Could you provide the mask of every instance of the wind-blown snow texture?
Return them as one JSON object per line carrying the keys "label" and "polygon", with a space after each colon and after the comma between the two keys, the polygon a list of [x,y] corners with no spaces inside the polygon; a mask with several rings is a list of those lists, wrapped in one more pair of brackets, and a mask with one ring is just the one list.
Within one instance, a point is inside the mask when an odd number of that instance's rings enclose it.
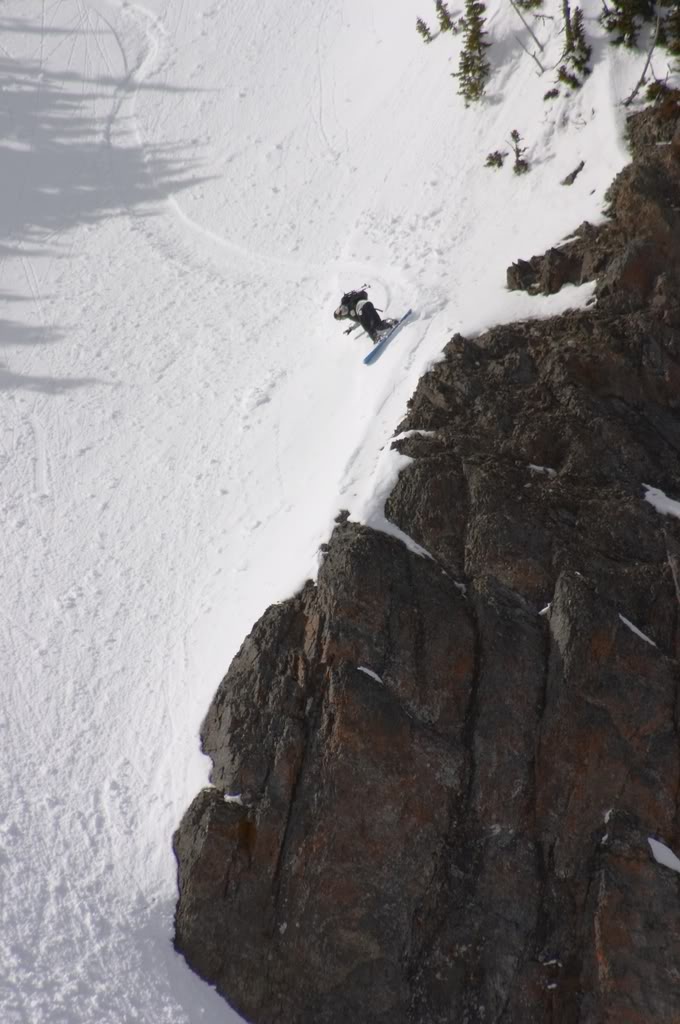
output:
{"label": "wind-blown snow texture", "polygon": [[[196,741],[198,726],[220,677],[257,615],[315,572],[317,550],[340,506],[370,516],[375,474],[385,480],[384,448],[421,373],[456,329],[469,335],[499,320],[552,313],[589,297],[589,287],[541,300],[503,290],[506,264],[546,249],[586,218],[600,218],[605,188],[626,159],[619,101],[635,83],[642,57],[606,48],[596,21],[600,0],[586,0],[587,29],[594,34],[594,73],[580,93],[546,105],[541,97],[553,83],[519,47],[532,42],[505,0],[488,3],[493,76],[485,103],[465,111],[452,79],[460,38],[423,45],[414,28],[416,15],[429,16],[427,0],[269,0],[148,0],[145,6],[113,0],[5,0],[0,8],[2,296],[0,372],[3,583],[0,640],[4,682],[0,718],[0,1019],[7,1024],[222,1023],[229,1011],[170,948],[176,877],[169,839],[181,813],[208,775]],[[373,367],[362,366],[367,339],[344,337],[331,315],[342,291],[366,281],[388,316],[413,305],[417,314]],[[486,153],[504,147],[513,127],[526,139],[531,174],[483,169]],[[559,2],[546,5],[557,20],[539,25],[546,65],[558,61]],[[570,189],[558,184],[583,159],[586,166]]]}

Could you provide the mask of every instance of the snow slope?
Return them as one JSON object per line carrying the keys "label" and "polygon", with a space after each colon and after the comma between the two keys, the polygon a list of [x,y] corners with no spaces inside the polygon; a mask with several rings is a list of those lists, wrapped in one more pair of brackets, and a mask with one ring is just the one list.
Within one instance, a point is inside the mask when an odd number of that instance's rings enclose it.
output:
{"label": "snow slope", "polygon": [[[225,1004],[190,973],[170,948],[175,885],[170,833],[208,772],[197,745],[198,725],[223,672],[257,615],[315,572],[317,552],[341,506],[370,519],[375,487],[389,477],[387,442],[419,377],[456,329],[470,335],[499,320],[553,312],[588,299],[588,288],[539,301],[504,291],[505,267],[515,258],[542,251],[586,219],[600,217],[604,190],[624,162],[621,100],[637,79],[643,58],[605,48],[595,21],[600,0],[584,0],[594,44],[594,72],[581,92],[548,105],[541,99],[555,75],[540,76],[518,41],[533,45],[505,0],[488,2],[493,77],[484,104],[465,110],[451,78],[461,40],[448,37],[425,47],[414,31],[416,14],[434,20],[426,0],[272,0],[261,6],[242,0],[5,0],[0,7],[1,266],[0,447],[3,600],[0,604],[0,661],[4,675],[0,719],[0,1020],[9,1024],[220,1023],[231,1018]],[[418,315],[371,368],[362,364],[366,340],[345,338],[330,316],[342,291],[369,281],[376,304],[394,316],[412,304]],[[531,174],[483,169],[486,153],[504,147],[513,127],[525,137]],[[546,66],[560,58],[558,0],[545,0],[553,19],[538,26]],[[569,190],[558,184],[583,158],[586,167]]]}

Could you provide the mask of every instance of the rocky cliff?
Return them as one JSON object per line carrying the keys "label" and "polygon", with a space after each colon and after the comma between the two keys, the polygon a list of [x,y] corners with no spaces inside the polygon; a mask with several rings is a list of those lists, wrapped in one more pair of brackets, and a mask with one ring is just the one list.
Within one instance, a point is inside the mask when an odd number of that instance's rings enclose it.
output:
{"label": "rocky cliff", "polygon": [[653,507],[650,486],[680,500],[680,105],[672,94],[629,122],[633,161],[611,186],[609,220],[599,227],[583,224],[563,246],[510,267],[507,284],[539,292],[590,279],[597,282],[592,305],[555,318],[504,325],[473,339],[455,336],[411,400],[395,446],[411,458],[386,505],[386,515],[430,555],[417,555],[398,539],[339,518],[316,583],[264,613],[231,666],[202,725],[202,746],[213,762],[212,786],[197,795],[174,837],[180,877],[175,943],[192,967],[255,1024],[477,1024],[668,1023],[680,1021],[680,875],[652,858],[650,836],[680,851],[679,649],[680,520]]}

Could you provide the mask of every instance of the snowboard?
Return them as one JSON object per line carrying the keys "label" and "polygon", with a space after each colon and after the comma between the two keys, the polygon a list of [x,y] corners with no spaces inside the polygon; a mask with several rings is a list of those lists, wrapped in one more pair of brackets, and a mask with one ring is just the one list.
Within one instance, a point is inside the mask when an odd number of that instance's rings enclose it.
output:
{"label": "snowboard", "polygon": [[363,359],[364,364],[370,364],[374,362],[407,319],[412,315],[412,309],[409,309],[380,339]]}

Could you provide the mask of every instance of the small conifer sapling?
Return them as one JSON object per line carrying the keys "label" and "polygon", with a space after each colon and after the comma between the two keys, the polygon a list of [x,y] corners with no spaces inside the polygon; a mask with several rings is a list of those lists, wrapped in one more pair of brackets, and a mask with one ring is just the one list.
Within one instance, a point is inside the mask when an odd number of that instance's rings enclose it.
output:
{"label": "small conifer sapling", "polygon": [[485,167],[500,168],[502,167],[507,154],[499,150],[495,150],[487,155]]}
{"label": "small conifer sapling", "polygon": [[526,151],[526,147],[521,145],[522,139],[518,131],[514,129],[510,132],[510,137],[515,159],[514,158],[513,170],[516,175],[526,174],[529,170],[529,164],[523,155]]}

